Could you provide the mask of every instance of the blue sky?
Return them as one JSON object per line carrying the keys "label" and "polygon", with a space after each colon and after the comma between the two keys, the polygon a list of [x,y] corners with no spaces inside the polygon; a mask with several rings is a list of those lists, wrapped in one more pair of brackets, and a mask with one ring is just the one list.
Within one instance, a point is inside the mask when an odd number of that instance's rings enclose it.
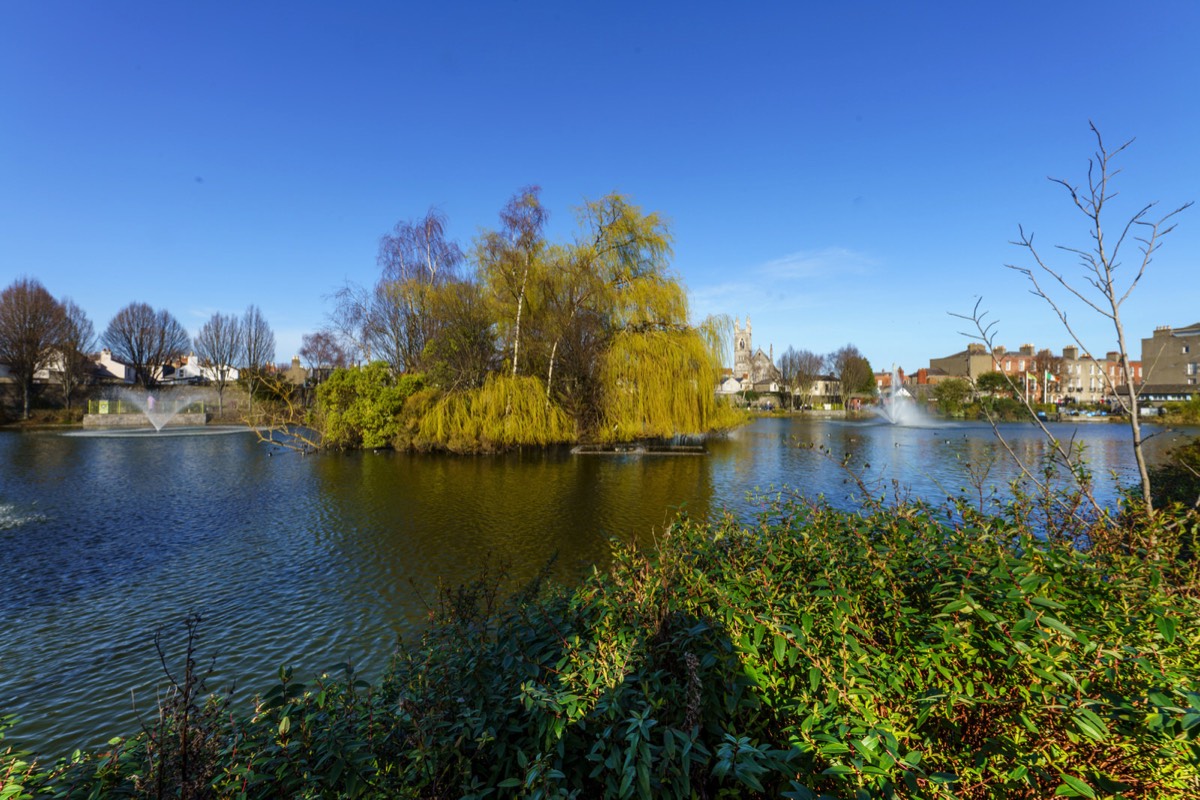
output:
{"label": "blue sky", "polygon": [[[580,3],[22,2],[0,4],[0,286],[27,274],[86,308],[100,332],[118,309],[134,299],[170,309],[194,334],[210,315],[259,304],[276,331],[280,361],[295,353],[302,334],[323,326],[333,292],[346,281],[373,283],[378,239],[397,222],[438,206],[465,247],[522,185],[540,184],[554,239],[572,235],[576,205],[616,189],[672,220],[676,270],[689,288],[695,316],[714,312],[753,318],[756,345],[829,351],[852,341],[880,368],[895,362],[911,370],[964,346],[963,325],[946,312],[969,311],[980,297],[1010,348],[1025,342],[1060,350],[1067,336],[1006,263],[1030,263],[1010,242],[1022,223],[1044,244],[1088,245],[1087,228],[1049,176],[1085,180],[1093,119],[1111,145],[1138,138],[1121,161],[1112,225],[1147,201],[1165,210],[1200,197],[1200,3],[1116,3]],[[1131,337],[1200,320],[1200,210],[1186,212],[1125,309]],[[1071,306],[1087,345],[1101,354],[1115,339],[1101,321]],[[1057,257],[1057,264],[1074,275],[1074,259]]]}

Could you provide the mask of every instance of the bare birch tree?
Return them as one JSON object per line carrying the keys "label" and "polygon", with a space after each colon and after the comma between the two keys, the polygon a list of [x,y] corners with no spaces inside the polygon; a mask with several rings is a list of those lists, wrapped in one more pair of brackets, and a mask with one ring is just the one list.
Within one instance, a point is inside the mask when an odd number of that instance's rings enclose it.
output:
{"label": "bare birch tree", "polygon": [[519,368],[523,318],[527,312],[531,279],[541,265],[541,256],[546,245],[543,232],[549,213],[541,204],[539,197],[540,187],[530,186],[520,190],[505,206],[500,213],[501,229],[483,234],[477,249],[477,257],[484,282],[499,306],[510,308],[511,321],[508,335],[511,358],[511,373],[515,378]]}
{"label": "bare birch tree", "polygon": [[427,345],[437,336],[442,318],[432,311],[434,288],[456,279],[464,255],[459,246],[446,238],[446,216],[431,208],[423,219],[397,222],[391,233],[381,238],[378,259],[382,274],[366,306],[367,321],[366,334],[376,353],[387,360],[396,374],[425,370],[423,356]]}
{"label": "bare birch tree", "polygon": [[[1087,220],[1091,245],[1086,248],[1058,245],[1055,249],[1076,256],[1081,270],[1078,280],[1068,278],[1065,271],[1052,265],[1035,243],[1033,234],[1020,227],[1018,239],[1012,243],[1027,251],[1034,266],[1005,265],[1026,277],[1032,286],[1031,293],[1045,301],[1083,353],[1092,352],[1083,343],[1068,315],[1065,305],[1050,293],[1056,290],[1061,293],[1058,297],[1071,297],[1109,321],[1117,342],[1120,378],[1123,382],[1124,394],[1119,393],[1105,370],[1099,369],[1109,389],[1129,419],[1133,439],[1132,444],[1140,480],[1141,494],[1147,515],[1152,518],[1154,514],[1150,477],[1144,452],[1138,399],[1121,308],[1143,277],[1164,237],[1175,229],[1174,218],[1193,204],[1188,202],[1161,216],[1154,215],[1157,202],[1144,205],[1110,233],[1105,207],[1116,195],[1109,182],[1121,171],[1113,166],[1113,160],[1132,144],[1133,139],[1112,150],[1107,149],[1095,124],[1089,124],[1096,141],[1096,150],[1088,165],[1086,185],[1081,186],[1056,177],[1049,179],[1067,191],[1074,206]],[[1121,261],[1124,252],[1133,247],[1138,254],[1128,267]]]}
{"label": "bare birch tree", "polygon": [[330,328],[337,336],[349,362],[353,364],[361,364],[370,361],[372,356],[370,338],[372,323],[370,312],[372,293],[367,288],[352,282],[347,282],[333,294],[334,309],[329,316]]}

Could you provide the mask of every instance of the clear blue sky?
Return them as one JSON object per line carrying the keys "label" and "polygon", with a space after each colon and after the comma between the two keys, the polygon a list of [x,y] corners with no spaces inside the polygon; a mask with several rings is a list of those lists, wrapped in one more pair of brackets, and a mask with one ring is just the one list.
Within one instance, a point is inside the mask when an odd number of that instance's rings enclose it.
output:
{"label": "clear blue sky", "polygon": [[[968,311],[981,296],[1010,348],[1025,342],[1060,350],[1068,338],[1005,262],[1029,263],[1009,243],[1022,223],[1045,244],[1087,245],[1086,229],[1047,175],[1083,181],[1094,144],[1086,124],[1093,119],[1111,144],[1138,137],[1122,162],[1117,212],[1157,199],[1164,209],[1200,197],[1200,3],[667,3],[127,2],[7,1],[0,5],[0,286],[27,274],[86,308],[100,332],[118,309],[134,299],[170,309],[194,334],[213,311],[238,312],[257,302],[277,332],[280,361],[296,352],[301,335],[321,327],[339,285],[375,281],[377,242],[394,223],[436,206],[449,216],[452,235],[466,246],[520,186],[541,184],[554,239],[572,235],[574,206],[616,189],[672,220],[676,270],[691,292],[694,316],[720,312],[753,319],[756,345],[828,351],[853,341],[879,369],[895,362],[911,370],[966,344],[948,311]],[[1185,214],[1126,310],[1131,336],[1200,320],[1200,209]],[[1098,321],[1073,309],[1090,348],[1103,353],[1114,339]]]}

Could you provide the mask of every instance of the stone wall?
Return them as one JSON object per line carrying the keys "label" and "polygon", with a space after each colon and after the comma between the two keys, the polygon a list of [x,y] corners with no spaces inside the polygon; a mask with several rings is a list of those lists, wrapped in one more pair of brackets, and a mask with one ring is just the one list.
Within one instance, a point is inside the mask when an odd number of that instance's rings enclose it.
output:
{"label": "stone wall", "polygon": [[[88,429],[149,428],[153,427],[145,415],[141,413],[124,413],[122,414],[86,414],[83,418],[83,428]],[[207,425],[211,415],[206,413],[182,413],[171,418],[164,427],[191,427]]]}

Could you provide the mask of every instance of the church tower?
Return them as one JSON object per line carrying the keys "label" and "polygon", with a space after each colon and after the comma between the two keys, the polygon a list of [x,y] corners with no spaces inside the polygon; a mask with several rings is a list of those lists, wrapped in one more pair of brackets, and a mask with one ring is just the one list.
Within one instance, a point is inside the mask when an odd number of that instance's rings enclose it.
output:
{"label": "church tower", "polygon": [[734,329],[734,355],[733,376],[740,379],[744,376],[750,376],[752,372],[752,359],[753,351],[752,346],[751,323],[748,315],[743,329],[735,318]]}

